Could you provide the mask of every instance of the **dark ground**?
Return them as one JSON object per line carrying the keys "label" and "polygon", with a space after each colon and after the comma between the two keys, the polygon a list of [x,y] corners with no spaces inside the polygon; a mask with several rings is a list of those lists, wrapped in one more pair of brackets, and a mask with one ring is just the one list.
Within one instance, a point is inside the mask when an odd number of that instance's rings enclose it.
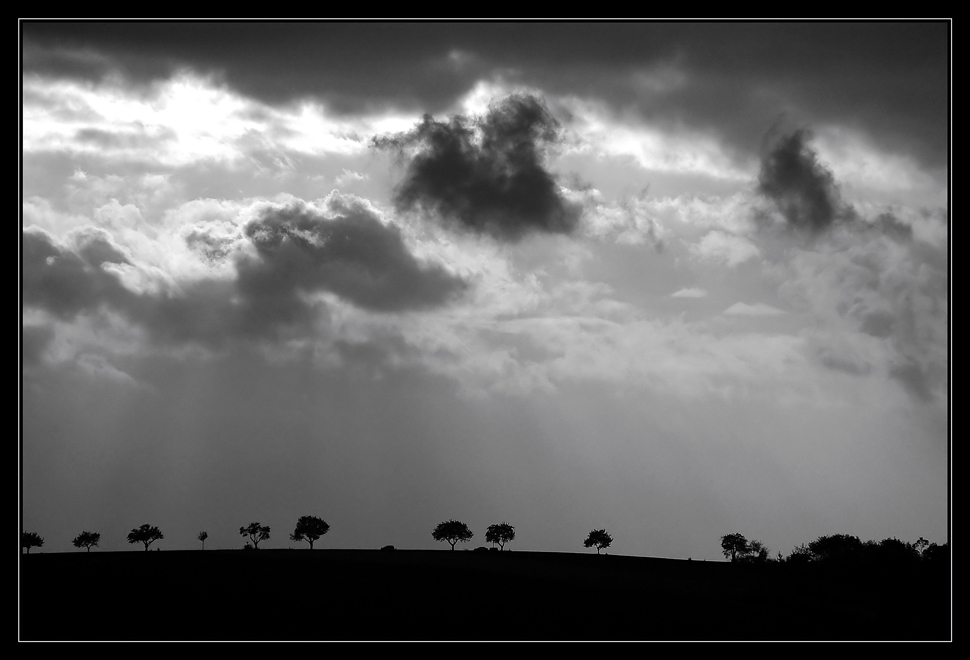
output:
{"label": "dark ground", "polygon": [[431,550],[265,550],[39,553],[21,556],[20,640],[790,640],[951,640],[951,586],[949,568],[919,565],[905,571],[873,568],[831,569],[819,566],[751,565],[588,554]]}

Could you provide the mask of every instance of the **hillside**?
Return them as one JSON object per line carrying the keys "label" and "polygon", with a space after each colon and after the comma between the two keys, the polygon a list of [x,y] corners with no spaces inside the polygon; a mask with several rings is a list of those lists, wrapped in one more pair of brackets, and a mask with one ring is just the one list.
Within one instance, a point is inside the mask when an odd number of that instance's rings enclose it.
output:
{"label": "hillside", "polygon": [[950,639],[950,574],[922,566],[906,573],[869,570],[835,571],[815,567],[759,566],[594,554],[392,550],[301,550],[42,553],[22,556],[20,631],[24,640],[810,640]]}

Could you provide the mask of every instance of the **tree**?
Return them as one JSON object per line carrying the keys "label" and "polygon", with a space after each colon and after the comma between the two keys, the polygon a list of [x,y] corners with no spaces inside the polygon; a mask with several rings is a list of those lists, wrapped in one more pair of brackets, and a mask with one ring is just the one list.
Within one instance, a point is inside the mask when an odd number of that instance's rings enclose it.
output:
{"label": "tree", "polygon": [[829,536],[821,536],[807,545],[818,561],[843,563],[862,560],[864,551],[864,545],[858,537],[844,534],[837,534]]}
{"label": "tree", "polygon": [[921,536],[913,545],[917,552],[922,557],[924,551],[929,545],[929,541],[925,539]]}
{"label": "tree", "polygon": [[465,523],[455,520],[450,520],[438,524],[432,532],[433,540],[440,541],[448,541],[451,545],[452,552],[458,541],[465,542],[469,541],[474,535]]}
{"label": "tree", "polygon": [[505,544],[514,540],[515,536],[514,527],[504,522],[503,523],[490,525],[487,529],[485,538],[487,542],[499,545],[503,551]]}
{"label": "tree", "polygon": [[73,545],[78,548],[85,547],[89,553],[91,546],[98,546],[100,539],[100,533],[95,533],[84,531],[82,531],[78,536],[73,539]]}
{"label": "tree", "polygon": [[208,536],[207,532],[203,531],[201,532],[200,532],[197,538],[202,542],[202,549],[204,552],[204,543]]}
{"label": "tree", "polygon": [[313,516],[302,516],[298,520],[295,530],[290,536],[291,541],[308,541],[311,551],[313,548],[313,543],[328,532],[330,528],[329,524],[320,518]]}
{"label": "tree", "polygon": [[145,545],[145,550],[148,551],[150,546],[154,541],[163,539],[164,537],[159,528],[147,524],[143,524],[138,528],[134,529],[128,534],[127,539],[130,544],[141,542]]}
{"label": "tree", "polygon": [[22,535],[22,548],[26,549],[28,555],[32,547],[42,547],[44,544],[44,539],[34,532],[24,532]]}
{"label": "tree", "polygon": [[802,544],[794,547],[792,553],[785,559],[786,563],[797,565],[804,565],[812,562],[817,559],[807,545]]}
{"label": "tree", "polygon": [[745,561],[755,563],[767,563],[769,560],[769,549],[759,540],[753,540],[748,543],[748,552],[743,558]]}
{"label": "tree", "polygon": [[724,556],[733,562],[743,558],[749,554],[751,549],[746,538],[741,533],[735,533],[726,535],[721,537],[721,545]]}
{"label": "tree", "polygon": [[264,540],[268,540],[270,537],[270,526],[261,526],[258,522],[254,522],[249,525],[244,527],[240,527],[240,533],[243,537],[248,536],[250,539],[254,549],[258,549],[258,543]]}
{"label": "tree", "polygon": [[597,554],[599,554],[601,549],[609,547],[614,539],[603,529],[598,530],[592,530],[584,542],[584,547],[588,548],[596,546]]}

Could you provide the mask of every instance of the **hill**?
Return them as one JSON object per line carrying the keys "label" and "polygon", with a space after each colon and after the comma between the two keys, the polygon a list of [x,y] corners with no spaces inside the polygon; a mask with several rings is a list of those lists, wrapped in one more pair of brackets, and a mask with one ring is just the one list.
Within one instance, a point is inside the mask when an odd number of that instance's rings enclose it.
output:
{"label": "hill", "polygon": [[139,552],[41,553],[21,556],[21,640],[755,640],[949,640],[951,612],[949,572],[920,565],[904,572],[869,569],[838,570],[819,566],[751,565],[591,554],[426,550],[234,550]]}

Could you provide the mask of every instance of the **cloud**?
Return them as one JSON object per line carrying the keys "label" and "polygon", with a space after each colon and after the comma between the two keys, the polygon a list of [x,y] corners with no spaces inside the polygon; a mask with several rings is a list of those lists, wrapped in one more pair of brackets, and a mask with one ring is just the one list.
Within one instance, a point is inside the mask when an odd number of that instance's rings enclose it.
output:
{"label": "cloud", "polygon": [[47,348],[51,343],[54,338],[54,331],[52,327],[48,325],[24,325],[22,329],[22,345],[21,345],[23,361],[25,365],[36,364],[40,362]]}
{"label": "cloud", "polygon": [[750,316],[774,316],[784,314],[785,312],[764,303],[757,303],[750,305],[742,302],[738,302],[726,309],[723,314],[727,315]]}
{"label": "cloud", "polygon": [[706,290],[695,287],[690,288],[683,288],[673,293],[670,297],[679,298],[700,298],[705,297],[709,294]]}
{"label": "cloud", "polygon": [[445,223],[507,241],[516,241],[533,232],[570,233],[578,223],[582,208],[563,197],[555,177],[544,166],[544,146],[560,142],[560,126],[541,100],[529,95],[513,95],[491,105],[484,116],[473,118],[458,114],[446,122],[435,121],[429,114],[410,132],[376,137],[373,142],[376,147],[395,151],[409,159],[405,177],[394,194],[398,210],[423,209],[437,213]]}
{"label": "cloud", "polygon": [[[909,234],[898,221],[883,217],[876,222],[860,221],[830,235],[829,239],[806,249],[795,250],[785,268],[789,270],[779,291],[793,306],[810,309],[820,326],[881,347],[865,359],[899,383],[914,400],[924,403],[944,396],[948,367],[948,284],[946,246],[934,246],[909,238]],[[845,360],[830,357],[845,353],[832,336],[820,342],[818,355],[823,365],[845,371]]]}
{"label": "cloud", "polygon": [[701,258],[723,262],[729,266],[735,266],[760,255],[758,248],[747,240],[741,237],[732,235],[721,231],[713,230],[705,235],[699,243],[690,246],[691,253]]}
{"label": "cloud", "polygon": [[[23,301],[25,305],[41,307],[61,319],[68,320],[85,311],[91,311],[104,304],[124,305],[133,295],[124,287],[118,276],[83,258],[68,247],[61,247],[45,230],[35,227],[26,227],[22,233],[22,279]],[[88,244],[85,251],[89,258],[98,251],[96,244]]]}
{"label": "cloud", "polygon": [[267,209],[260,217],[246,225],[245,233],[256,248],[259,259],[242,258],[238,264],[239,290],[252,297],[285,299],[296,296],[298,292],[329,291],[362,308],[383,313],[437,307],[449,302],[466,289],[466,283],[440,265],[420,263],[409,251],[398,228],[392,224],[384,224],[370,208],[357,198],[333,193],[328,199],[329,213],[321,214],[300,204]]}
{"label": "cloud", "polygon": [[837,220],[851,217],[851,208],[843,204],[839,190],[830,171],[819,162],[815,151],[807,144],[810,134],[804,130],[798,130],[778,138],[762,159],[758,185],[758,191],[775,204],[790,226],[813,234],[825,230]]}
{"label": "cloud", "polygon": [[73,243],[60,245],[45,230],[32,226],[23,229],[23,299],[25,307],[42,309],[62,320],[71,320],[80,314],[109,310],[142,328],[154,342],[167,345],[195,342],[216,348],[234,339],[278,339],[311,332],[317,323],[329,319],[326,305],[318,294],[328,292],[365,311],[388,313],[430,309],[450,303],[467,289],[467,283],[442,265],[418,259],[405,242],[399,227],[382,221],[375,210],[362,199],[333,192],[318,208],[299,201],[265,204],[240,232],[223,223],[197,223],[182,235],[187,244],[212,259],[234,259],[221,274],[161,282],[158,286],[137,286],[139,279],[153,276],[150,268],[137,264],[106,230],[88,227],[70,232]]}

